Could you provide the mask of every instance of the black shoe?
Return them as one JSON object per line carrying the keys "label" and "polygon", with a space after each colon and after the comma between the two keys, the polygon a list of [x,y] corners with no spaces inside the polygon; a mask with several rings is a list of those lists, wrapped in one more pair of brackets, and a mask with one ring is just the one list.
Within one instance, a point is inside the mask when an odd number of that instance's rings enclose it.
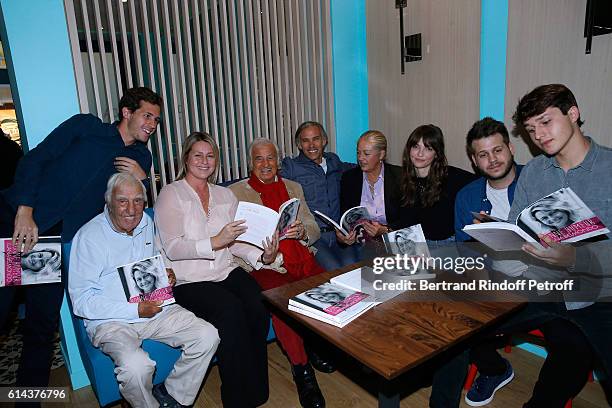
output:
{"label": "black shoe", "polygon": [[177,402],[168,392],[165,387],[164,382],[153,386],[152,393],[154,397],[159,403],[161,408],[180,408],[187,407]]}
{"label": "black shoe", "polygon": [[325,408],[325,401],[317,382],[314,370],[311,365],[308,363],[304,365],[296,365],[292,366],[292,372],[297,389],[300,403],[303,408]]}
{"label": "black shoe", "polygon": [[325,359],[315,352],[311,350],[308,351],[309,362],[316,370],[325,373],[331,373],[337,370],[333,362]]}

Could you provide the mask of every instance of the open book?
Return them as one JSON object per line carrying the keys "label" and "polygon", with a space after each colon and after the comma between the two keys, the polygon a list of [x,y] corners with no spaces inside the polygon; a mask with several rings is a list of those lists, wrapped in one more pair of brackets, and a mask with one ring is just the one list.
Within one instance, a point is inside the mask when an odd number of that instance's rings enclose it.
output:
{"label": "open book", "polygon": [[299,294],[289,299],[288,309],[293,311],[338,327],[343,327],[368,310],[376,304],[368,294],[350,289],[330,282],[323,284]]}
{"label": "open book", "polygon": [[341,217],[340,224],[336,223],[332,218],[315,209],[314,213],[322,218],[326,222],[341,232],[345,235],[349,235],[352,231],[365,222],[371,220],[371,217],[366,207],[358,206],[348,209]]}
{"label": "open book", "polygon": [[128,303],[138,303],[144,301],[163,301],[162,306],[175,303],[168,277],[161,255],[155,256],[117,267],[117,268]]}
{"label": "open book", "polygon": [[26,253],[22,253],[20,249],[13,245],[11,238],[7,238],[1,239],[2,245],[0,264],[0,286],[15,286],[48,283],[61,282],[61,244],[59,235],[54,237],[40,237],[37,243],[32,250]]}
{"label": "open book", "polygon": [[292,224],[297,220],[300,204],[299,198],[292,198],[281,205],[278,212],[262,205],[243,201],[239,202],[234,220],[238,220],[242,219],[246,220],[247,231],[238,237],[237,240],[249,243],[261,248],[266,238],[271,238],[276,230],[279,234],[279,240],[284,239],[284,235]]}
{"label": "open book", "polygon": [[482,223],[469,225],[463,228],[464,232],[496,251],[507,251],[520,250],[523,243],[528,242],[537,247],[543,247],[547,245],[537,237],[539,233],[556,242],[575,242],[611,232],[602,222],[570,188],[566,186],[538,200],[521,211],[514,223],[499,221],[490,216],[486,217],[481,214],[478,216]]}

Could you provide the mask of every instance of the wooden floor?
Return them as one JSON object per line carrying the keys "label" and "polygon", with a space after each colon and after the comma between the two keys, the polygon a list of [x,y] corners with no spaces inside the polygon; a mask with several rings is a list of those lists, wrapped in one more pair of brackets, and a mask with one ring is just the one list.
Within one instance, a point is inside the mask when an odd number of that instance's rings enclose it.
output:
{"label": "wooden floor", "polygon": [[[354,383],[354,379],[373,377],[363,372],[355,378],[355,372],[363,370],[348,367],[346,371],[329,374],[316,373],[319,383],[325,396],[328,408],[359,407],[377,407],[376,396],[372,394],[373,388],[369,391]],[[543,360],[539,357],[515,347],[510,354],[504,354],[511,362],[515,370],[516,376],[512,382],[497,393],[494,400],[488,407],[497,408],[506,408],[521,407],[529,396]],[[264,407],[271,408],[283,408],[300,407],[291,375],[288,361],[275,343],[270,343],[269,350],[270,399]],[[199,408],[221,408],[220,393],[220,384],[217,367],[213,367],[194,407]],[[607,407],[602,389],[597,383],[589,383],[574,402],[573,408],[598,408]],[[70,407],[99,407],[90,386],[72,392],[71,403],[63,406]],[[422,388],[409,395],[402,398],[401,407],[406,408],[428,407],[430,388]],[[62,367],[53,371],[51,381],[53,386],[64,386],[69,384],[66,369]],[[49,408],[62,406],[59,404],[48,404]],[[468,407],[463,401],[460,407]],[[347,378],[346,373],[350,373],[351,379]],[[121,406],[117,404],[113,408]]]}

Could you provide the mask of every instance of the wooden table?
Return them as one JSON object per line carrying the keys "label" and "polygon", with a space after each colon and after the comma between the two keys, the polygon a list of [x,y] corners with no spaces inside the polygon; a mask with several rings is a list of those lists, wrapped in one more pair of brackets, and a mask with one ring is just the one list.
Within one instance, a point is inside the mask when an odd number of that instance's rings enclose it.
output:
{"label": "wooden table", "polygon": [[[523,306],[525,302],[436,301],[415,302],[409,299],[410,293],[405,293],[374,307],[342,329],[288,310],[288,299],[302,292],[327,281],[332,277],[353,269],[360,265],[352,265],[335,271],[326,272],[297,282],[263,292],[265,298],[280,315],[293,319],[345,352],[381,376],[383,385],[456,344],[472,336],[486,327],[502,319]],[[379,407],[398,407],[400,400],[397,390],[390,391],[381,389],[379,393]]]}

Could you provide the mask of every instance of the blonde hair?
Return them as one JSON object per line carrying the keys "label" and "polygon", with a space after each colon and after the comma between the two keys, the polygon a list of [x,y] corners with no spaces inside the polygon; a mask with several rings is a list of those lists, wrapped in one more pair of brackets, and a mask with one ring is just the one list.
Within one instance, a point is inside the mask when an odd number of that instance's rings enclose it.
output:
{"label": "blonde hair", "polygon": [[182,152],[180,166],[180,171],[177,180],[183,179],[186,176],[187,168],[186,164],[190,153],[194,144],[198,142],[206,142],[211,146],[215,160],[215,169],[212,174],[208,178],[208,182],[215,183],[217,179],[220,162],[220,155],[218,146],[215,140],[208,133],[196,131],[191,133],[184,141],[182,147]]}
{"label": "blonde hair", "polygon": [[357,144],[363,140],[366,142],[371,143],[376,150],[385,152],[383,159],[383,162],[386,158],[387,148],[387,140],[385,136],[381,131],[375,130],[368,130],[361,135],[358,140]]}

